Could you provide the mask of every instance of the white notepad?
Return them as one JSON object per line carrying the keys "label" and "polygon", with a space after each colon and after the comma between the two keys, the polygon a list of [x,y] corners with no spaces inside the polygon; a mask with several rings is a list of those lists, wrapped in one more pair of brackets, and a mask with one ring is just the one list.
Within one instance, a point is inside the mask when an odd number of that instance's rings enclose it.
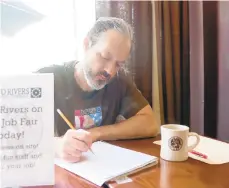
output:
{"label": "white notepad", "polygon": [[113,180],[117,177],[125,174],[129,174],[134,171],[141,169],[149,165],[150,166],[154,165],[158,163],[158,158],[154,156],[149,155],[120,147],[104,142],[99,141],[92,144],[92,149],[95,155],[89,151],[83,154],[82,161],[75,163],[69,163],[63,160],[59,159],[55,159],[55,164],[69,171],[74,173],[83,178],[99,186],[102,186],[106,182]]}

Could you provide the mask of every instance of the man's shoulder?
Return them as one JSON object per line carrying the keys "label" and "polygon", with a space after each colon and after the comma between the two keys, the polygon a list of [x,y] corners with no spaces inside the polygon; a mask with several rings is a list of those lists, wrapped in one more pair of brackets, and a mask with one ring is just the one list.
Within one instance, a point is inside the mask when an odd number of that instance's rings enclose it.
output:
{"label": "man's shoulder", "polygon": [[37,73],[54,73],[54,75],[58,75],[61,74],[74,70],[74,68],[76,61],[67,61],[69,62],[65,62],[58,64],[54,64],[47,66],[41,68],[37,70]]}
{"label": "man's shoulder", "polygon": [[117,80],[118,84],[121,84],[119,85],[125,88],[131,86],[135,86],[134,78],[132,77],[131,73],[128,73],[122,72],[117,76]]}
{"label": "man's shoulder", "polygon": [[106,86],[108,90],[112,91],[113,92],[117,93],[117,92],[121,94],[121,96],[124,96],[127,92],[131,92],[136,87],[132,77],[131,74],[127,73],[120,72],[122,73],[119,73],[111,83]]}
{"label": "man's shoulder", "polygon": [[131,73],[124,73],[120,74],[117,78],[117,82],[121,90],[124,94],[125,96],[125,94],[129,94],[136,93],[136,92],[141,94],[141,92],[137,86],[135,82],[134,77]]}

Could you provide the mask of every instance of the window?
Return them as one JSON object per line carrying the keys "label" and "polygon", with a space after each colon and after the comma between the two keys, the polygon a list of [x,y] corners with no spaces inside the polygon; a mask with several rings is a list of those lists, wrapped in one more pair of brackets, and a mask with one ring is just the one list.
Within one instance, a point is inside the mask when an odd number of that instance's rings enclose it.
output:
{"label": "window", "polygon": [[95,20],[95,4],[94,0],[89,1],[67,0],[11,0],[1,0],[1,7],[1,63],[0,74],[4,74],[25,73],[34,71],[41,67],[52,64],[57,64],[74,59],[79,58],[81,54],[82,40],[90,26]]}

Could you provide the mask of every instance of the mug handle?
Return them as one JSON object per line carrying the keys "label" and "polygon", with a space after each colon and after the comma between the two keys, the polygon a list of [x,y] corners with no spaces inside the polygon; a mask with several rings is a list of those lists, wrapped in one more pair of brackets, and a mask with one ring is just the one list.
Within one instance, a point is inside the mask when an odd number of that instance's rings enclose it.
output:
{"label": "mug handle", "polygon": [[197,133],[191,132],[188,134],[188,137],[192,136],[196,137],[196,142],[190,146],[188,146],[188,151],[190,151],[194,149],[199,143],[200,141],[200,137]]}

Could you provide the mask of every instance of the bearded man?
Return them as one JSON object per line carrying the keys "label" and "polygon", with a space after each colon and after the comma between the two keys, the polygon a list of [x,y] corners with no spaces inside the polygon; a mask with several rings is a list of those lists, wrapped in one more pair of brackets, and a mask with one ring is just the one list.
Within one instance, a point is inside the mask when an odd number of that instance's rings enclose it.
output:
{"label": "bearded man", "polygon": [[55,112],[55,129],[56,155],[68,161],[75,162],[79,161],[82,153],[88,151],[92,143],[99,140],[113,140],[152,137],[157,135],[159,127],[151,107],[131,80],[126,73],[125,69],[128,57],[130,53],[132,41],[132,29],[124,20],[112,17],[101,18],[96,21],[85,37],[83,45],[84,52],[82,60],[78,61],[73,61],[59,65],[41,68],[38,73],[54,73],[55,103],[55,110],[60,109],[63,113],[74,125],[76,130],[70,129],[63,119]]}

